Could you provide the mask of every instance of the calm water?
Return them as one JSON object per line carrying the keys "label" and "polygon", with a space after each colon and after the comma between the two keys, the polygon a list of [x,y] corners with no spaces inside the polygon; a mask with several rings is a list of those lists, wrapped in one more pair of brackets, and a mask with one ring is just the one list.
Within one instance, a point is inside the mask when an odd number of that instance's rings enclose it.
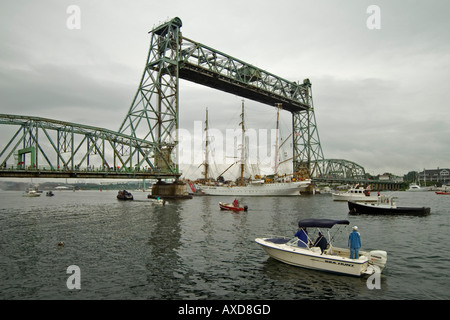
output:
{"label": "calm water", "polygon": [[[329,194],[300,196],[295,198],[281,197],[241,198],[250,210],[245,213],[232,213],[219,210],[218,202],[231,199],[220,197],[199,197],[189,200],[171,201],[164,207],[153,204],[146,198],[147,193],[132,191],[136,201],[122,203],[116,200],[116,191],[56,191],[54,197],[26,198],[19,192],[5,191],[0,193],[0,299],[212,299],[250,300],[269,299],[295,300],[300,299],[364,299],[450,299],[449,216],[450,196],[439,196],[431,192],[419,193],[397,192],[398,204],[431,206],[431,215],[427,217],[383,217],[349,216],[346,203],[334,202]],[[271,259],[254,241],[255,237],[272,234],[293,235],[298,220],[311,217],[321,218],[349,219],[352,225],[358,225],[362,236],[363,249],[380,249],[388,251],[388,264],[382,276],[380,289],[369,290],[365,279],[337,275],[290,266]],[[66,283],[68,277],[67,268],[72,265],[79,266],[81,289],[68,290]],[[346,245],[347,230],[341,241],[335,244]],[[65,246],[57,246],[61,240]]]}

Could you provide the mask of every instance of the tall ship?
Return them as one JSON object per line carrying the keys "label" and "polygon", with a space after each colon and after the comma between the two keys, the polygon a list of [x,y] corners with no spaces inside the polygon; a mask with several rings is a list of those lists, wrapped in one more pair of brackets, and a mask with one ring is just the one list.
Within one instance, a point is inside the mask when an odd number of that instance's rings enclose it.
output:
{"label": "tall ship", "polygon": [[[232,165],[239,163],[240,167],[240,175],[234,183],[227,183],[222,178],[217,181],[212,181],[208,177],[209,164],[208,159],[208,138],[208,113],[206,109],[205,133],[206,131],[205,155],[205,159],[203,164],[204,168],[204,181],[199,184],[188,184],[188,190],[193,193],[205,195],[230,196],[298,196],[309,187],[311,183],[311,179],[302,179],[294,174],[288,174],[278,175],[278,167],[280,163],[278,160],[278,131],[279,115],[280,105],[277,109],[277,133],[275,151],[275,164],[274,173],[268,176],[255,175],[253,178],[248,179],[244,178],[245,164],[245,135],[244,112],[244,102],[242,102],[241,125],[242,134],[241,149],[241,158]],[[220,178],[231,166],[219,175]]]}

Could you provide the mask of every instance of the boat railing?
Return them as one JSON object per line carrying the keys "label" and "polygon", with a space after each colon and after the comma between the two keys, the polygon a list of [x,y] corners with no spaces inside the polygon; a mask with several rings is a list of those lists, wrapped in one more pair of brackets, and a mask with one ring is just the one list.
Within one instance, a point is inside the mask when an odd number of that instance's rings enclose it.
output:
{"label": "boat railing", "polygon": [[390,204],[391,206],[395,206],[395,200],[399,198],[395,196],[385,197],[387,196],[379,196],[377,200],[377,204]]}

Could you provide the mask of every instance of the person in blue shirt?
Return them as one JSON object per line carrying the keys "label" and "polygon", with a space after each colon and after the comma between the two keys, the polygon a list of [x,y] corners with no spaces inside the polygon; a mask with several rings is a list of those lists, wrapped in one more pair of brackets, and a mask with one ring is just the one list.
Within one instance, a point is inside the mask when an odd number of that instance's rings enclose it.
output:
{"label": "person in blue shirt", "polygon": [[295,233],[297,234],[293,235],[302,241],[298,241],[298,246],[301,247],[306,247],[308,242],[308,233],[306,229],[307,228],[301,228]]}
{"label": "person in blue shirt", "polygon": [[358,227],[356,226],[354,226],[352,231],[349,236],[350,256],[351,259],[358,259],[359,255],[359,250],[361,246],[361,240],[360,235],[358,231]]}

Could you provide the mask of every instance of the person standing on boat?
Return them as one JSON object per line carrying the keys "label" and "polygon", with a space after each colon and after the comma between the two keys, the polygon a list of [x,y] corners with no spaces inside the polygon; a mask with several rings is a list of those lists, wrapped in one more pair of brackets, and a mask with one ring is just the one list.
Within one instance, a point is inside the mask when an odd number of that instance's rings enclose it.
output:
{"label": "person standing on boat", "polygon": [[236,197],[233,202],[233,206],[236,207],[240,206],[239,205],[239,203]]}
{"label": "person standing on boat", "polygon": [[359,250],[361,246],[361,240],[360,235],[358,231],[358,227],[356,226],[354,226],[352,231],[349,236],[350,256],[351,259],[358,259],[359,255]]}
{"label": "person standing on boat", "polygon": [[320,248],[322,253],[326,250],[327,246],[327,240],[320,231],[318,234],[318,236],[314,243],[313,247],[318,247]]}
{"label": "person standing on boat", "polygon": [[308,239],[308,233],[306,228],[302,227],[296,232],[295,237],[297,237],[299,239],[298,244],[299,247],[307,247]]}

